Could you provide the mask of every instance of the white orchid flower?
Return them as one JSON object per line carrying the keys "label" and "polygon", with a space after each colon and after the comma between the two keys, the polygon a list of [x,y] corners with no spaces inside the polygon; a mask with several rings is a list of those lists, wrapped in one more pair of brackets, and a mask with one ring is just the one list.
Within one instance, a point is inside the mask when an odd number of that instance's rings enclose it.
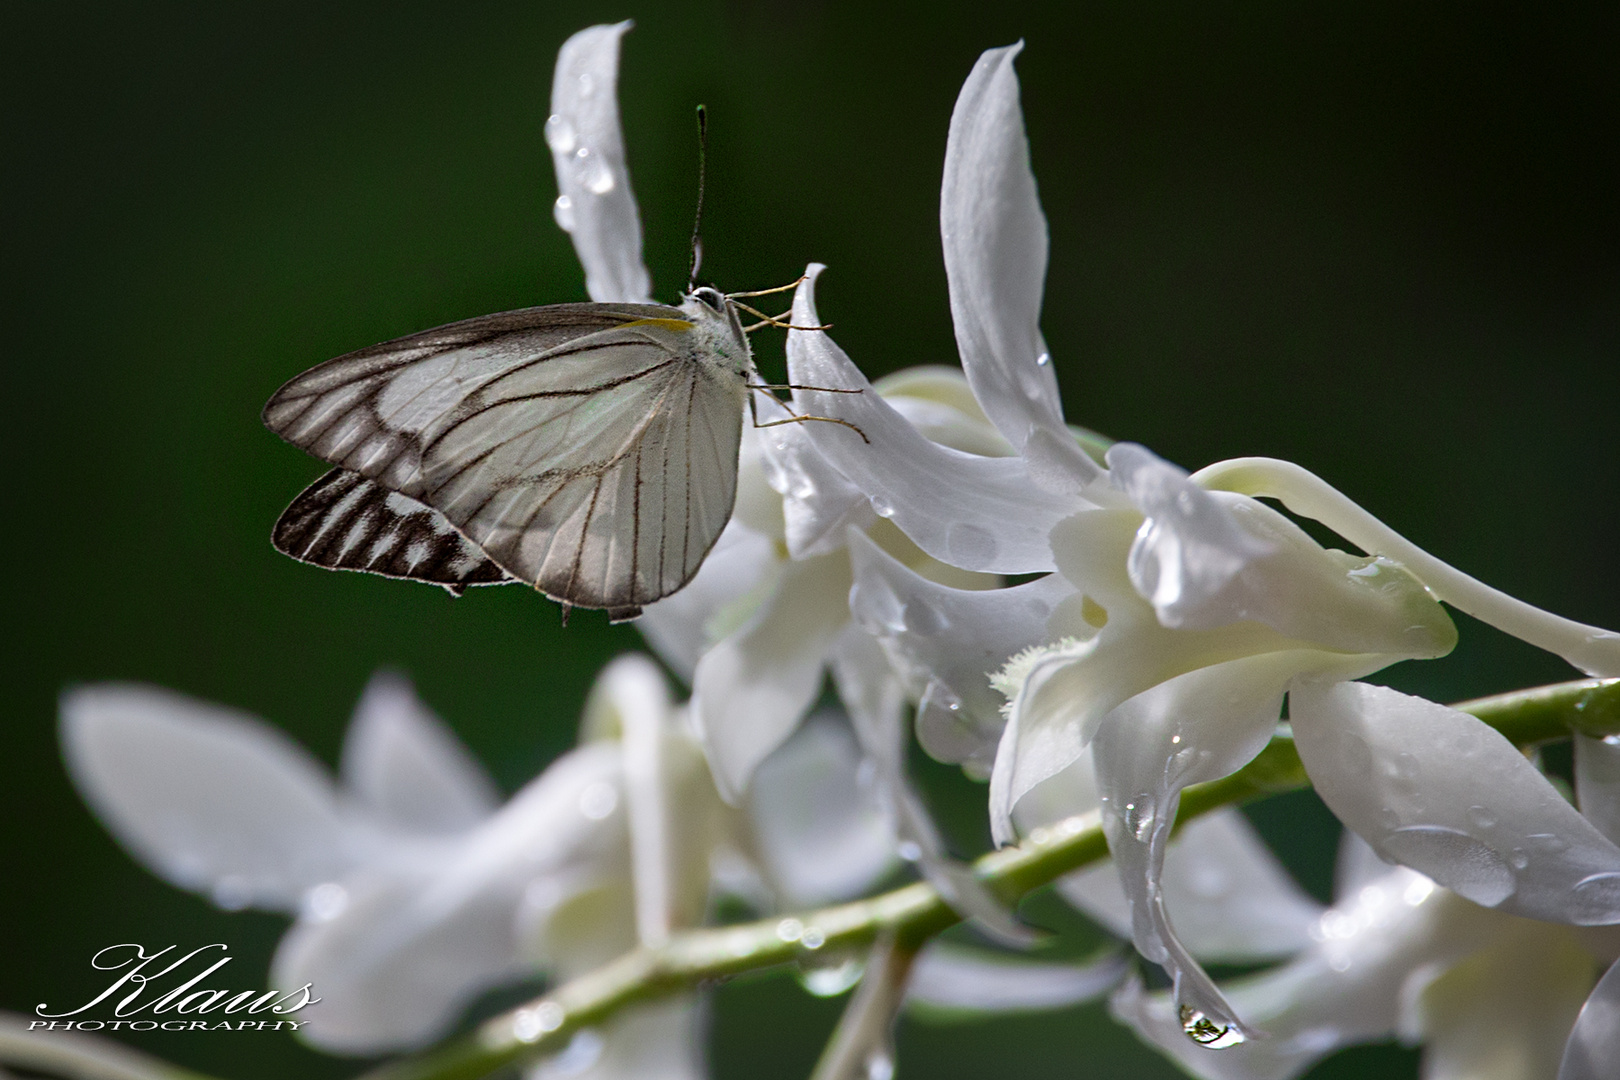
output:
{"label": "white orchid flower", "polygon": [[1596,934],[1483,909],[1406,867],[1389,868],[1357,836],[1347,831],[1341,851],[1336,905],[1319,913],[1310,947],[1282,967],[1232,982],[1224,988],[1233,1005],[1271,1037],[1218,1051],[1186,1038],[1179,1008],[1169,994],[1147,994],[1135,980],[1116,995],[1112,1011],[1148,1041],[1202,1080],[1290,1080],[1342,1047],[1392,1038],[1424,1046],[1423,1080],[1546,1080],[1598,1080],[1620,1055],[1620,1032],[1612,1022],[1620,981],[1612,972],[1592,990],[1599,966],[1620,951],[1620,938],[1612,931]]}
{"label": "white orchid flower", "polygon": [[[1014,838],[1013,807],[1037,785],[1091,752],[1112,849],[1132,904],[1137,948],[1172,972],[1183,1003],[1220,1029],[1239,1023],[1171,929],[1160,895],[1161,861],[1182,786],[1226,775],[1245,764],[1273,735],[1285,696],[1301,755],[1329,807],[1381,851],[1471,898],[1518,913],[1579,924],[1620,920],[1620,850],[1579,817],[1508,743],[1466,714],[1351,681],[1402,659],[1443,656],[1456,639],[1440,600],[1559,655],[1591,674],[1620,674],[1620,636],[1543,613],[1486,587],[1421,551],[1302,468],[1260,458],[1221,463],[1190,477],[1139,446],[1115,445],[1100,468],[1064,429],[1037,317],[1047,249],[1011,67],[1018,47],[987,51],[968,79],[953,115],[941,215],[954,318],[969,383],[1017,457],[979,457],[931,444],[877,395],[797,391],[800,410],[859,425],[870,445],[835,424],[801,424],[803,442],[931,556],[979,572],[1058,572],[1017,588],[970,594],[926,581],[854,536],[856,619],[931,679],[922,728],[941,755],[981,765],[995,743],[989,807],[997,841]],[[852,389],[867,383],[824,331],[789,333],[790,377],[795,384]],[[1362,558],[1326,549],[1258,498],[1265,495],[1320,521],[1371,554]],[[813,268],[794,300],[794,324],[818,326]],[[1003,724],[982,679],[997,668],[1010,704]]]}
{"label": "white orchid flower", "polygon": [[[842,529],[858,525],[909,566],[929,577],[958,587],[989,588],[1000,583],[996,577],[940,563],[882,520],[883,512],[818,462],[788,427],[777,427],[769,440],[746,428],[740,451],[738,492],[733,517],[695,579],[678,594],[647,608],[638,624],[650,644],[693,686],[693,709],[718,789],[733,806],[742,803],[756,768],[793,733],[814,703],[834,656],[850,656],[877,648],[851,628],[847,599],[852,577]],[[593,300],[645,300],[649,287],[637,210],[630,188],[615,98],[620,38],[630,23],[589,28],[568,40],[559,55],[547,132],[560,187],[555,219],[572,236]],[[899,714],[880,708],[856,728],[868,754],[894,763],[879,774],[892,804],[902,847],[956,902],[1013,937],[1017,926],[947,853],[891,749],[905,745]],[[990,424],[957,372],[921,369],[895,376],[875,391],[892,397],[926,437],[977,455],[1010,455],[1013,449]],[[845,688],[845,704],[859,722],[866,687]],[[762,400],[768,419],[782,419],[786,411]],[[786,507],[781,493],[790,490],[798,494]]]}

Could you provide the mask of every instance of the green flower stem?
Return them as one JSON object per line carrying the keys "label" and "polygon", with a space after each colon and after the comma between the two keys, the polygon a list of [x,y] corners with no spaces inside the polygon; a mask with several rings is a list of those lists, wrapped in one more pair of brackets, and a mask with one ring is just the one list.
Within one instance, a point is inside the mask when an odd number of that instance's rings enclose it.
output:
{"label": "green flower stem", "polygon": [[[523,1006],[486,1021],[474,1033],[417,1057],[401,1059],[364,1074],[361,1080],[473,1080],[534,1055],[561,1049],[574,1032],[605,1020],[623,1006],[743,973],[795,962],[815,963],[825,955],[865,949],[881,936],[892,936],[901,949],[912,950],[961,919],[927,883],[917,882],[881,895],[813,912],[679,934],[661,948],[630,953]],[[1595,736],[1620,734],[1620,679],[1593,679],[1546,686],[1463,703],[1456,707],[1485,721],[1521,748],[1568,736],[1572,730]],[[976,874],[1009,903],[1071,871],[1104,858],[1109,852],[1095,811],[1034,830],[1022,844],[985,855],[975,863]],[[1249,764],[1228,778],[1189,788],[1182,794],[1178,824],[1221,807],[1307,787],[1309,782],[1291,738],[1280,734]]]}

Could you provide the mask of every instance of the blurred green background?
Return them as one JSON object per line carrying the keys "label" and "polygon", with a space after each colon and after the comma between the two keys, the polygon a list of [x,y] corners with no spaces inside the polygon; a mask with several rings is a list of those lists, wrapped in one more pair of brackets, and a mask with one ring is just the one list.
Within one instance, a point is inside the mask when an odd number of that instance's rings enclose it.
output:
{"label": "blurred green background", "polygon": [[[55,695],[77,680],[143,679],[258,712],[332,762],[354,697],[377,665],[400,666],[510,790],[568,745],[588,681],[607,657],[639,646],[635,631],[581,612],[564,631],[553,606],[520,589],[479,590],[456,602],[438,590],[301,567],[271,550],[267,533],[283,505],[324,468],[261,429],[257,411],[279,383],[325,357],[449,320],[538,303],[583,299],[582,274],[548,210],[555,191],[541,134],[556,48],[577,28],[633,16],[620,82],[627,142],[658,297],[671,301],[683,279],[694,189],[693,104],[712,108],[706,276],[730,290],[784,284],[812,259],[830,264],[819,297],[839,341],[868,372],[956,360],[936,226],[946,126],[957,90],[981,49],[1027,39],[1018,67],[1052,248],[1044,323],[1073,421],[1144,443],[1189,468],[1243,453],[1290,457],[1314,469],[1421,544],[1497,586],[1577,619],[1620,625],[1616,411],[1620,349],[1620,7],[1606,5],[1216,5],[732,2],[702,3],[6,5],[2,304],[11,445],[20,455],[3,538],[11,571],[6,671],[0,1007],[21,1012],[88,993],[90,954],[114,942],[231,944],[233,984],[258,986],[283,923],[270,915],[226,914],[145,874],[116,847],[67,786],[54,740]],[[934,1077],[1172,1076],[1092,1007],[1056,1017],[902,1029],[902,1073]],[[718,1076],[804,1075],[838,1009],[777,976],[730,985],[717,996],[712,1054]],[[1565,665],[1468,622],[1456,657],[1386,678],[1446,700],[1566,677]],[[145,1048],[234,1079],[348,1075],[354,1064],[319,1057],[279,1034],[132,1037]],[[1326,889],[1332,829],[1303,797],[1254,813],[1316,891]],[[1415,1076],[1413,1053],[1373,1048],[1327,1063],[1313,1076]],[[755,344],[767,373],[781,368],[780,338]]]}

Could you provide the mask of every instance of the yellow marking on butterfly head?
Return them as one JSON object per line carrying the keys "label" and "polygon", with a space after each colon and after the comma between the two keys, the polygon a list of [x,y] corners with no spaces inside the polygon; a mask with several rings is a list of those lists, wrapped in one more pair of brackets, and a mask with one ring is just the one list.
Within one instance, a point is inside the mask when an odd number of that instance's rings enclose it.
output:
{"label": "yellow marking on butterfly head", "polygon": [[686,319],[651,317],[638,319],[621,324],[619,328],[630,328],[640,326],[656,326],[676,333],[689,331],[695,327],[695,323]]}

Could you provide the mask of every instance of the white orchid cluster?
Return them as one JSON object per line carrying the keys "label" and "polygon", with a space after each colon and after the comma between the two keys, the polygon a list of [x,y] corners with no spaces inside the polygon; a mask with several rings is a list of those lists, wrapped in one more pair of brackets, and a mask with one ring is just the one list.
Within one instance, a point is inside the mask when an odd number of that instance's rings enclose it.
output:
{"label": "white orchid cluster", "polygon": [[[1602,677],[1620,676],[1620,636],[1553,616],[1492,590],[1420,550],[1312,474],[1283,461],[1222,461],[1190,475],[1136,444],[1114,444],[1065,424],[1050,356],[1038,327],[1048,245],[1020,110],[1014,46],[985,52],[963,86],[950,125],[940,214],[960,369],[916,368],[870,384],[824,330],[792,329],[786,347],[793,412],[835,419],[746,431],[735,515],[693,583],[646,610],[639,627],[692,697],[678,706],[651,660],[621,657],[602,674],[581,725],[581,743],[500,808],[487,778],[398,676],[379,676],[363,697],[344,750],[341,785],[265,724],[161,691],[120,685],[81,689],[64,699],[64,738],[75,781],[109,826],[154,871],[227,907],[261,906],[297,916],[276,958],[276,982],[319,989],[304,1035],[322,1049],[367,1054],[422,1045],[442,1035],[479,991],[515,977],[574,978],[637,945],[657,949],[731,895],[807,934],[792,912],[870,891],[909,864],[984,934],[1010,950],[1032,935],[945,845],[905,770],[910,740],[988,784],[988,822],[1002,845],[1091,813],[1101,819],[1113,861],[1060,879],[1057,892],[1165,972],[1170,990],[1150,993],[1117,957],[1071,967],[935,948],[857,1000],[851,1076],[892,1072],[886,1034],[903,998],[980,1011],[1064,1005],[1116,987],[1113,1013],[1197,1077],[1287,1079],[1343,1045],[1396,1037],[1425,1044],[1425,1077],[1599,1080],[1620,1067],[1620,966],[1599,977],[1619,949],[1620,740],[1575,737],[1575,806],[1510,742],[1470,714],[1357,680],[1401,660],[1442,657],[1457,639],[1442,601]],[[651,292],[614,99],[622,24],[583,30],[561,49],[546,132],[559,180],[556,221],[572,235],[594,301],[644,301]],[[1276,738],[1291,738],[1320,796],[1346,826],[1335,906],[1323,909],[1297,887],[1235,810],[1216,811],[1172,836],[1182,789],[1233,774]],[[632,1007],[533,1067],[532,1076],[700,1076],[700,998],[691,993]],[[1263,497],[1327,527],[1366,554],[1326,549]],[[817,328],[814,264],[794,295],[792,324]],[[1204,963],[1274,964],[1220,987]],[[812,988],[847,990],[859,968],[829,963]],[[816,709],[829,674],[843,710]]]}

